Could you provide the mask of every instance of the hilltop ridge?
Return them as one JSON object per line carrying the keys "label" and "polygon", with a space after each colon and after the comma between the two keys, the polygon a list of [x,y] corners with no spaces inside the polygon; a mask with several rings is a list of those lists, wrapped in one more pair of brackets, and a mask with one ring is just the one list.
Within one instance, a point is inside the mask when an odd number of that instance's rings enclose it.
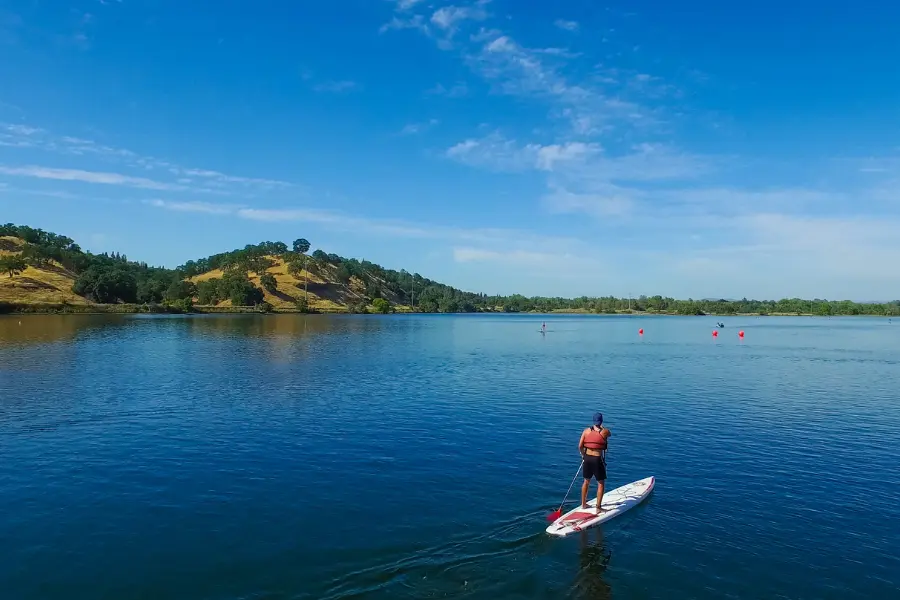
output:
{"label": "hilltop ridge", "polygon": [[71,238],[26,226],[0,224],[0,312],[20,311],[123,312],[158,311],[182,312],[267,311],[322,312],[547,312],[679,314],[683,315],[786,314],[900,316],[900,301],[866,304],[849,301],[790,298],[778,300],[679,300],[659,295],[633,298],[599,297],[562,298],[558,297],[493,296],[462,291],[412,272],[391,270],[365,260],[349,259],[319,250],[310,253],[310,242],[300,237],[289,247],[286,243],[268,241],[186,263],[174,269],[150,266],[117,253],[94,254],[82,250]]}
{"label": "hilltop ridge", "polygon": [[219,311],[271,310],[311,312],[401,312],[411,310],[414,303],[428,312],[476,311],[471,299],[481,299],[483,295],[463,292],[415,274],[387,269],[365,260],[349,259],[319,250],[309,254],[310,244],[304,239],[295,240],[291,248],[282,242],[266,242],[188,262],[172,270],[133,261],[118,253],[93,254],[82,250],[71,238],[25,226],[7,224],[0,226],[0,303],[18,310],[43,308],[126,310]]}

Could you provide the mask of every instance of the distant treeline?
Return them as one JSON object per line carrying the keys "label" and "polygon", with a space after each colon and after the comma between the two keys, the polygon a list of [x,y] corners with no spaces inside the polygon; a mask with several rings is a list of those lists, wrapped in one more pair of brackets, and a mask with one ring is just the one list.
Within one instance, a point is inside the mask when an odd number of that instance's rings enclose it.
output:
{"label": "distant treeline", "polygon": [[[27,266],[48,267],[53,260],[76,275],[73,292],[99,303],[182,303],[189,306],[195,297],[199,304],[212,304],[228,299],[235,306],[252,306],[263,302],[263,291],[250,281],[249,272],[259,273],[262,286],[273,292],[277,284],[274,277],[265,271],[274,264],[269,257],[275,256],[285,261],[290,272],[298,274],[303,270],[318,274],[327,280],[347,284],[354,278],[363,285],[366,303],[374,303],[377,298],[387,298],[421,312],[527,312],[578,311],[599,313],[648,312],[688,315],[731,314],[900,315],[900,301],[879,304],[817,299],[747,300],[681,300],[660,296],[632,298],[598,297],[562,298],[489,295],[463,291],[404,270],[395,271],[365,260],[349,259],[317,250],[309,254],[310,243],[301,237],[289,247],[286,243],[268,241],[186,263],[175,269],[149,266],[145,263],[132,261],[117,253],[94,254],[84,251],[70,238],[25,226],[0,225],[0,236],[15,236],[26,242],[21,255],[0,258],[0,270],[14,276]],[[224,275],[194,285],[185,279],[219,269]]]}

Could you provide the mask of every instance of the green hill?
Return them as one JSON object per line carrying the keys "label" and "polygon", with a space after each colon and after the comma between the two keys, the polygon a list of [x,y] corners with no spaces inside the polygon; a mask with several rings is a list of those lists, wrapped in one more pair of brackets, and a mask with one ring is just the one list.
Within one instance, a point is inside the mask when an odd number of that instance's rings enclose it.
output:
{"label": "green hill", "polygon": [[390,270],[364,260],[348,259],[318,250],[309,255],[310,244],[305,240],[296,240],[290,250],[284,242],[265,242],[186,263],[175,269],[153,267],[116,253],[93,254],[82,250],[71,238],[25,226],[7,224],[0,227],[0,311],[32,311],[51,310],[121,312],[142,311],[239,311],[260,310],[326,312],[408,312],[414,302],[429,311],[475,311],[472,299],[480,299],[484,295],[465,293],[415,274]]}
{"label": "green hill", "polygon": [[186,263],[174,269],[150,266],[117,253],[94,254],[82,250],[71,238],[26,226],[0,225],[0,312],[22,311],[119,312],[156,311],[186,312],[263,311],[340,312],[520,312],[643,313],[694,315],[732,315],[737,314],[900,315],[900,301],[864,304],[848,301],[788,299],[774,300],[681,300],[660,296],[631,298],[601,297],[562,298],[558,297],[491,296],[463,291],[412,273],[388,269],[364,260],[349,259],[319,250],[310,253],[310,243],[304,239],[295,240],[290,247],[286,243],[268,241]]}

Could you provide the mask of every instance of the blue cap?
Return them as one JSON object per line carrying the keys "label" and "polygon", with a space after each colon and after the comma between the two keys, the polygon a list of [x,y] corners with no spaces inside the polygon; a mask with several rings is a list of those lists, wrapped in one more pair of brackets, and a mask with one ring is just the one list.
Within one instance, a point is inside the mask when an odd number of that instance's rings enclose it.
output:
{"label": "blue cap", "polygon": [[602,413],[598,412],[596,413],[595,413],[593,417],[593,421],[594,425],[598,426],[602,425],[603,420],[603,416]]}

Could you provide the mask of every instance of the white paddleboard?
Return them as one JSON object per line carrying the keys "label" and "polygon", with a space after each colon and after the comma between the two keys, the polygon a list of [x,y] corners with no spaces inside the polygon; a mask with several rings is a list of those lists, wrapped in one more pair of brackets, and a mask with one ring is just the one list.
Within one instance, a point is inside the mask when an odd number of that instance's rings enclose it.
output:
{"label": "white paddleboard", "polygon": [[[547,533],[558,536],[565,536],[588,529],[618,516],[636,506],[649,496],[655,485],[655,477],[651,476],[622,486],[610,491],[605,492],[602,501],[602,510],[598,513],[596,506],[597,499],[596,495],[588,502],[589,508],[585,509],[579,506],[558,518],[546,528]],[[592,486],[592,492],[596,489]]]}

